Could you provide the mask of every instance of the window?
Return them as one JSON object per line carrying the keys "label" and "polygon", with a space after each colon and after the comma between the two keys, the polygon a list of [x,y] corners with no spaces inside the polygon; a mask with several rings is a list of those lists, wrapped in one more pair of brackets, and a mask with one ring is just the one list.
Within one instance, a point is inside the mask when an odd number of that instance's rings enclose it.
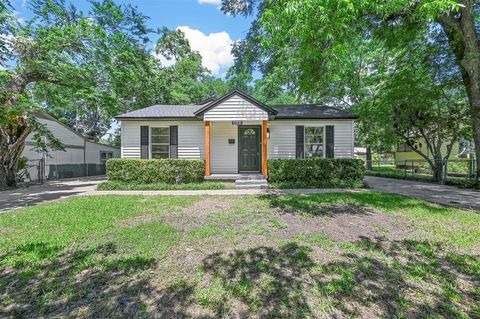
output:
{"label": "window", "polygon": [[100,151],[100,162],[101,164],[105,164],[107,160],[113,158],[113,152],[104,151]]}
{"label": "window", "polygon": [[154,159],[169,158],[170,152],[170,131],[169,127],[151,127],[151,158]]}
{"label": "window", "polygon": [[314,157],[324,157],[324,127],[305,127],[305,158]]}
{"label": "window", "polygon": [[411,152],[413,151],[412,147],[411,147],[405,143],[401,144],[400,143],[397,147],[397,152]]}

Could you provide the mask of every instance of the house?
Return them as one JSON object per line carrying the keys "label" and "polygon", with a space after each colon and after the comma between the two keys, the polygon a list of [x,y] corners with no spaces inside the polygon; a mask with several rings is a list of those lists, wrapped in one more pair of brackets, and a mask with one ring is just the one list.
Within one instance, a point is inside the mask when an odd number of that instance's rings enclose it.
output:
{"label": "house", "polygon": [[367,151],[367,148],[363,147],[354,147],[354,157],[357,158],[365,160]]}
{"label": "house", "polygon": [[120,115],[115,118],[121,122],[121,158],[142,159],[175,158],[182,159],[206,159],[206,179],[236,178],[240,173],[250,173],[267,176],[267,160],[272,159],[292,159],[316,156],[327,158],[354,158],[354,122],[357,115],[328,106],[303,104],[299,105],[266,105],[241,91],[235,90],[218,99],[208,101],[198,105],[156,105]]}
{"label": "house", "polygon": [[32,181],[42,181],[46,179],[57,179],[75,177],[99,175],[105,174],[105,163],[107,159],[115,157],[120,157],[120,149],[106,145],[89,141],[77,132],[46,113],[42,113],[36,115],[38,121],[46,125],[47,129],[62,143],[65,150],[49,150],[48,154],[37,150],[33,137],[33,133],[27,137],[26,144],[22,155],[28,159],[28,172]]}
{"label": "house", "polygon": [[[405,143],[402,143],[397,145],[394,157],[395,157],[395,166],[399,168],[406,168],[419,167],[423,165],[428,165],[423,157],[412,149],[413,148]],[[426,155],[431,159],[434,159],[424,139],[420,137],[415,145],[422,153]],[[461,153],[465,151],[457,141],[452,146],[452,150],[450,154],[449,159],[459,159]],[[447,145],[450,143],[443,143],[440,150],[442,154],[447,154]]]}

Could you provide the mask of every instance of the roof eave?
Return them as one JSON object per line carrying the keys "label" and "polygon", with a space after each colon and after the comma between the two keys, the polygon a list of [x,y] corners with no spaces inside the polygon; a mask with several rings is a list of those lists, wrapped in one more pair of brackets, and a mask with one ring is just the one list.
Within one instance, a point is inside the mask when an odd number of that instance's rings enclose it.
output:
{"label": "roof eave", "polygon": [[358,119],[358,116],[347,116],[341,117],[343,116],[333,117],[321,117],[307,116],[303,117],[299,116],[278,116],[278,115],[274,118],[277,119],[289,119],[308,120],[354,120]]}

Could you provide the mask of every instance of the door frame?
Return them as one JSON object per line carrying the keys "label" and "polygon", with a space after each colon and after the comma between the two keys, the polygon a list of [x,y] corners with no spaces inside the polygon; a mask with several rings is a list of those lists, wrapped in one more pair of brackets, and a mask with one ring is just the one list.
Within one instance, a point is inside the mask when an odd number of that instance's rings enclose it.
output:
{"label": "door frame", "polygon": [[[237,154],[238,152],[237,165],[237,169],[238,173],[261,173],[262,171],[262,126],[260,125],[238,125],[237,133],[238,139]],[[240,129],[242,128],[254,128],[258,129],[259,135],[258,142],[259,140],[259,155],[258,157],[259,169],[254,171],[241,171],[240,168],[240,160],[241,156],[240,145],[240,138],[241,140]]]}

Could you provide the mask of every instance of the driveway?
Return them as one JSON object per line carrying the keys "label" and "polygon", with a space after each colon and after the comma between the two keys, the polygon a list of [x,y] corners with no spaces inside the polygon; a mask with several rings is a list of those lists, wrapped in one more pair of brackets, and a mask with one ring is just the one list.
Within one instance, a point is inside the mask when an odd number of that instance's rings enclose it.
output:
{"label": "driveway", "polygon": [[44,202],[63,198],[74,195],[78,195],[89,192],[94,191],[96,187],[96,185],[105,180],[104,176],[99,177],[93,177],[73,179],[50,181],[42,185],[36,185],[26,188],[22,188],[14,190],[0,192],[0,213],[11,210],[27,206],[30,206]]}
{"label": "driveway", "polygon": [[[136,194],[149,195],[239,195],[273,193],[281,194],[286,193],[292,194],[336,192],[345,190],[256,190],[177,191],[95,191],[97,184],[105,180],[105,177],[94,177],[54,181],[50,181],[43,185],[38,185],[20,189],[0,192],[0,213],[19,208],[33,205],[74,195],[103,195],[107,194],[130,195]],[[373,190],[388,193],[415,197],[443,205],[454,207],[472,209],[480,211],[480,192],[448,186],[422,182],[405,180],[366,176],[365,178],[367,182]]]}
{"label": "driveway", "polygon": [[431,202],[452,207],[472,209],[480,211],[480,192],[466,189],[462,189],[450,186],[436,184],[417,181],[385,178],[380,177],[366,176],[365,179],[368,184],[373,190],[388,193],[416,197]]}

